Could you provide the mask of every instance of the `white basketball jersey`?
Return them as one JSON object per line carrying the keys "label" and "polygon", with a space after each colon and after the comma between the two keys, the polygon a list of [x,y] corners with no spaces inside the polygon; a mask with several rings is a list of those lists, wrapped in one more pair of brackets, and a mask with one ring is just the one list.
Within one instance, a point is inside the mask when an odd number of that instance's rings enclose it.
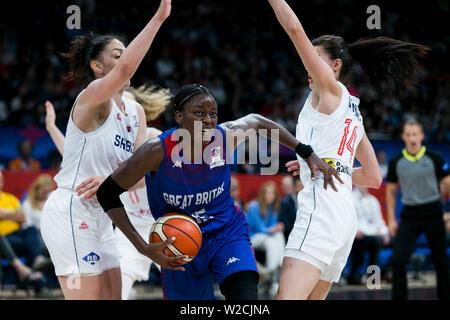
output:
{"label": "white basketball jersey", "polygon": [[[299,115],[296,131],[296,138],[303,143],[311,145],[317,155],[326,161],[336,169],[340,174],[341,179],[345,182],[347,196],[351,196],[352,184],[351,175],[356,149],[364,133],[362,118],[358,108],[359,102],[359,98],[350,94],[348,90],[342,83],[338,82],[342,89],[342,95],[340,103],[338,107],[333,113],[328,115],[317,111],[311,105],[312,93],[310,93]],[[304,185],[312,182],[309,168],[304,160],[299,157],[301,179]],[[335,183],[340,184],[336,179]]]}
{"label": "white basketball jersey", "polygon": [[72,119],[73,107],[70,114],[64,144],[64,151],[63,158],[60,170],[54,178],[59,188],[63,188],[72,190],[83,181],[94,176],[101,176],[106,177],[112,173],[120,164],[128,159],[133,153],[139,125],[138,116],[136,105],[132,100],[122,97],[125,106],[126,116],[122,113],[113,101],[110,113],[106,120],[99,128],[94,131],[87,133],[82,132],[75,124]]}

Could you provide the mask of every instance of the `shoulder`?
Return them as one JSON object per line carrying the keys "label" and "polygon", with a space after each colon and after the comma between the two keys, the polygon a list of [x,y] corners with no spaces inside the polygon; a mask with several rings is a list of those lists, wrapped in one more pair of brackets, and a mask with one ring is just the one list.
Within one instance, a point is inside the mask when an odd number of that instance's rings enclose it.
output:
{"label": "shoulder", "polygon": [[153,127],[148,127],[147,130],[147,139],[149,140],[156,137],[161,134],[162,134],[162,131]]}
{"label": "shoulder", "polygon": [[255,210],[259,210],[259,205],[258,201],[255,200],[251,201],[248,205],[248,210],[250,213],[251,209],[252,211]]}
{"label": "shoulder", "polygon": [[445,161],[443,156],[441,152],[433,150],[426,149],[425,154],[431,158],[436,161],[437,160],[441,160],[439,161],[443,162]]}
{"label": "shoulder", "polygon": [[395,165],[403,156],[402,152],[400,152],[396,154],[389,160],[389,165]]}

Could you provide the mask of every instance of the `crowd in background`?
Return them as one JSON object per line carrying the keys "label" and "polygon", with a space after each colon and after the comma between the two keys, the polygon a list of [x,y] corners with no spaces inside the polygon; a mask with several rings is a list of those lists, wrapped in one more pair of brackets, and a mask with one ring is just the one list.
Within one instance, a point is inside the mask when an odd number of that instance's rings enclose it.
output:
{"label": "crowd in background", "polygon": [[[308,93],[307,76],[295,49],[279,26],[267,3],[263,1],[180,1],[176,2],[170,18],[158,34],[150,51],[132,80],[132,86],[147,83],[170,88],[174,91],[186,83],[200,83],[212,89],[219,104],[219,123],[254,112],[267,116],[294,133],[298,115]],[[131,1],[113,3],[99,0],[74,0],[55,3],[40,2],[23,9],[17,1],[3,1],[0,18],[0,125],[20,127],[37,126],[44,127],[45,115],[44,103],[47,99],[53,102],[57,115],[57,124],[64,131],[74,99],[85,85],[63,80],[68,67],[59,54],[66,51],[68,43],[74,36],[88,32],[120,34],[130,41],[147,22],[156,8],[158,1]],[[307,3],[291,1],[302,22],[307,33],[312,38],[327,33],[342,35],[349,43],[359,38],[382,35],[428,45],[433,49],[425,61],[426,70],[419,85],[404,92],[397,98],[389,94],[379,95],[355,63],[353,85],[361,97],[360,109],[364,117],[365,128],[370,139],[398,139],[400,124],[406,116],[414,116],[422,119],[428,140],[450,142],[450,77],[448,55],[450,38],[445,29],[427,22],[448,18],[449,10],[439,1],[430,1],[425,8],[405,10],[401,2],[381,4],[381,30],[368,30],[366,26],[368,3],[343,0],[330,2],[317,0]],[[81,30],[68,30],[66,7],[76,3],[81,9]],[[151,124],[163,130],[174,124],[170,110]]]}

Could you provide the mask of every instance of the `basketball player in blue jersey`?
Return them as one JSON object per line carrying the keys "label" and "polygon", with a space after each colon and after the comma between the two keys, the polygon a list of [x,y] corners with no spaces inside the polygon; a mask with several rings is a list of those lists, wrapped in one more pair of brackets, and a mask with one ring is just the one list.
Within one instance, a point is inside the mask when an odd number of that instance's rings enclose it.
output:
{"label": "basketball player in blue jersey", "polygon": [[[325,175],[325,188],[334,176],[341,181],[337,172],[314,154],[311,147],[300,143],[286,130],[274,122],[256,114],[251,114],[237,120],[217,125],[218,109],[216,101],[210,90],[199,84],[183,86],[174,98],[174,116],[178,126],[163,133],[156,138],[148,141],[128,160],[102,183],[97,192],[97,198],[104,210],[141,253],[146,255],[162,266],[162,279],[164,298],[169,299],[214,299],[214,279],[219,283],[221,292],[227,300],[235,300],[258,299],[258,276],[254,254],[251,247],[248,227],[244,213],[236,207],[230,194],[230,172],[227,160],[239,143],[246,138],[231,134],[240,129],[244,130],[275,129],[279,130],[279,142],[293,150],[306,160],[313,174],[320,171]],[[119,195],[145,176],[150,209],[156,219],[168,212],[180,212],[195,218],[202,231],[202,246],[194,260],[183,266],[177,265],[163,253],[164,247],[157,244],[146,244],[133,227],[124,211]],[[195,152],[196,142],[201,142],[202,151],[198,158]]]}

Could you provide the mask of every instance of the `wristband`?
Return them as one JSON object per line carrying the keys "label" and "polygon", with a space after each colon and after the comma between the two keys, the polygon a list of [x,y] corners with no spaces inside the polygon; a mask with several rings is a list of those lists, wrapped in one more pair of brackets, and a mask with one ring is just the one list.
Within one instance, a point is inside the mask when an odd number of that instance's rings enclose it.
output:
{"label": "wristband", "polygon": [[110,175],[99,187],[96,194],[98,202],[99,202],[105,212],[111,209],[116,208],[124,207],[119,197],[122,193],[126,191],[113,180]]}
{"label": "wristband", "polygon": [[314,152],[311,146],[309,145],[304,144],[300,142],[296,145],[295,151],[298,155],[304,159],[306,159]]}

